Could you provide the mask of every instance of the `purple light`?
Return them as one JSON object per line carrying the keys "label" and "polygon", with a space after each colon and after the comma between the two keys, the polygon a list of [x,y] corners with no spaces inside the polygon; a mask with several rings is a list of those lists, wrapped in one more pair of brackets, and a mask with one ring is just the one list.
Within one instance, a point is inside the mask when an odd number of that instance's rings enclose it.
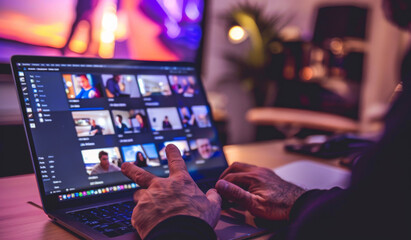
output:
{"label": "purple light", "polygon": [[180,22],[182,20],[182,16],[183,2],[182,0],[156,0],[166,13],[169,19],[172,19],[176,21],[176,22]]}
{"label": "purple light", "polygon": [[193,21],[197,20],[200,15],[200,13],[196,3],[193,1],[189,1],[191,2],[188,2],[185,8],[185,13],[188,18]]}
{"label": "purple light", "polygon": [[181,31],[181,29],[177,23],[173,21],[167,20],[166,20],[164,25],[167,29],[167,35],[172,39],[174,39],[178,37]]}

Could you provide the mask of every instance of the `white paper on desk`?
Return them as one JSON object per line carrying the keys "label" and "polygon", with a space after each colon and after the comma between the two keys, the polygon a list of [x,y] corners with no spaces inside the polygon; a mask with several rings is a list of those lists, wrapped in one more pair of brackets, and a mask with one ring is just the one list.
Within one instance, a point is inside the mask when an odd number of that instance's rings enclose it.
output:
{"label": "white paper on desk", "polygon": [[315,189],[328,189],[332,188],[336,186],[343,188],[347,188],[350,182],[351,172],[335,167],[307,160],[299,160],[277,168],[273,169],[274,172],[282,178],[287,181],[295,184],[303,188],[308,190]]}

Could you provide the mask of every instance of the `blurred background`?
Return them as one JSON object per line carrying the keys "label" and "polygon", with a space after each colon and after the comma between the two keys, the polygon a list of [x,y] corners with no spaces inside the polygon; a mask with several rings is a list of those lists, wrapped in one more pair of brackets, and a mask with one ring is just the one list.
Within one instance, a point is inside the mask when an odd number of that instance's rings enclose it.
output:
{"label": "blurred background", "polygon": [[[336,132],[352,132],[359,133],[378,132],[381,128],[382,117],[389,106],[391,96],[398,82],[399,64],[407,48],[409,41],[407,34],[391,25],[385,20],[381,7],[381,1],[371,0],[224,0],[65,0],[57,1],[35,0],[28,1],[18,0],[10,1],[0,0],[0,162],[21,162],[18,169],[2,168],[0,176],[28,173],[32,170],[13,81],[10,74],[9,59],[13,54],[137,59],[144,60],[193,61],[201,68],[203,80],[223,144],[238,144],[275,139],[284,139],[292,136],[303,137],[313,134],[332,134]],[[307,115],[323,125],[310,124]]]}

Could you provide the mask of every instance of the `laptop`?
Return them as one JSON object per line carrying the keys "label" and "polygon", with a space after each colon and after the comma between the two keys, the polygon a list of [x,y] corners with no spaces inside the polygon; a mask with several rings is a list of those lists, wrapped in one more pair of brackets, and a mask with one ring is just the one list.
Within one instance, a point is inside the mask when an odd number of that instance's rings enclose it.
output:
{"label": "laptop", "polygon": [[[130,222],[131,214],[135,204],[132,200],[133,193],[138,189],[138,185],[132,182],[120,172],[121,163],[131,162],[158,176],[167,177],[169,172],[164,148],[169,144],[175,144],[180,150],[191,176],[203,191],[213,187],[219,176],[227,166],[210,108],[197,69],[193,63],[173,62],[161,62],[107,59],[73,58],[30,56],[13,56],[11,60],[12,68],[23,116],[29,147],[44,211],[52,220],[87,239],[138,239],[138,235]],[[242,224],[224,214],[217,227],[217,233],[222,239],[249,236],[260,233],[262,230],[244,225],[239,233],[230,233],[231,225]]]}

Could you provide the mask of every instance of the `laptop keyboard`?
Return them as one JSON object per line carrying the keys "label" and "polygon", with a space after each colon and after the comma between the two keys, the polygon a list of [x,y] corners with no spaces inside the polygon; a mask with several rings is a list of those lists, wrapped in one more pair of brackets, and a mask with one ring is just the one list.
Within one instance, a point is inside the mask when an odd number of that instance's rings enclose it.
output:
{"label": "laptop keyboard", "polygon": [[[68,213],[79,221],[87,225],[97,231],[109,237],[115,237],[131,232],[135,231],[131,224],[131,217],[135,204],[132,200],[127,202],[119,203],[78,211]],[[216,182],[203,182],[201,183],[197,183],[200,189],[205,193],[211,188],[213,188]]]}
{"label": "laptop keyboard", "polygon": [[93,208],[68,213],[78,220],[83,223],[89,226],[95,230],[109,237],[116,237],[136,230],[131,226],[131,217],[133,209],[135,205],[133,201],[118,203],[110,205]]}

